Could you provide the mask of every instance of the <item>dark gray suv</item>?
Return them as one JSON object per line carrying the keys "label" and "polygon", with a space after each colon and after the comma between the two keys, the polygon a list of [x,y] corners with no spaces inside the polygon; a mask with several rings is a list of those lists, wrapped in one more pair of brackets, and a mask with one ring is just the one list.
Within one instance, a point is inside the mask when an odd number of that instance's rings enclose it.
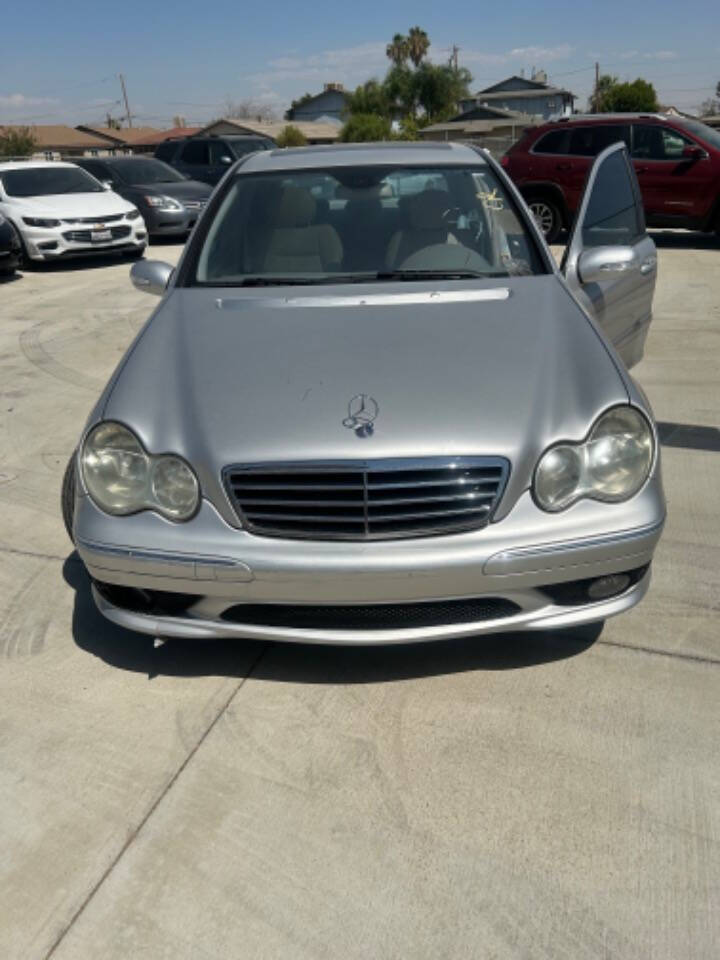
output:
{"label": "dark gray suv", "polygon": [[251,152],[273,149],[276,145],[274,141],[266,137],[247,135],[229,135],[225,136],[198,136],[168,140],[158,146],[153,154],[156,158],[169,164],[188,177],[215,185],[236,160]]}

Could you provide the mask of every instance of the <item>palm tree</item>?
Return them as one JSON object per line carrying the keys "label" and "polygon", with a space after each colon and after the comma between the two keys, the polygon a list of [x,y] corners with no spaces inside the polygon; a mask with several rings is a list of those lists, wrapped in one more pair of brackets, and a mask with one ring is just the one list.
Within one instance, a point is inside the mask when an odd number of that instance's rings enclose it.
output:
{"label": "palm tree", "polygon": [[407,44],[408,55],[415,67],[418,67],[426,55],[430,46],[430,41],[426,32],[416,25],[408,31]]}
{"label": "palm tree", "polygon": [[387,57],[397,66],[402,66],[407,60],[409,55],[408,38],[397,32],[393,38],[392,42],[387,45],[386,50]]}

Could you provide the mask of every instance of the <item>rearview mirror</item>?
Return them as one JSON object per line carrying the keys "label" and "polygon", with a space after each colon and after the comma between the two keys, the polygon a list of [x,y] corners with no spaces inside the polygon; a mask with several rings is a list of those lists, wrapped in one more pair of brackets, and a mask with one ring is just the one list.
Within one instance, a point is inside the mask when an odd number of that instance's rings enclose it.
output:
{"label": "rearview mirror", "polygon": [[140,260],[131,267],[130,276],[133,286],[138,290],[158,296],[163,296],[174,268],[165,262],[153,260]]}
{"label": "rearview mirror", "polygon": [[629,246],[601,246],[583,250],[578,259],[577,270],[579,278],[582,283],[591,283],[609,279],[611,275],[630,271],[638,268],[638,263],[633,248]]}

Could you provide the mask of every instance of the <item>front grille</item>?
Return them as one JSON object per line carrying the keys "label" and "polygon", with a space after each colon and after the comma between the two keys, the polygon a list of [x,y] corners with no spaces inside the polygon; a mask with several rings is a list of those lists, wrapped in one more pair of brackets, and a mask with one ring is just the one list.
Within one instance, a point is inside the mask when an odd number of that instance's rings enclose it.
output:
{"label": "front grille", "polygon": [[424,601],[415,603],[360,606],[287,605],[279,604],[241,604],[231,607],[222,614],[223,620],[240,624],[300,629],[357,630],[409,629],[469,623],[507,618],[520,612],[520,607],[511,601],[502,598],[482,597],[469,599],[441,601]]}
{"label": "front grille", "polygon": [[183,202],[185,207],[188,211],[195,211],[202,210],[206,206],[207,202],[206,200],[188,200]]}
{"label": "front grille", "polygon": [[105,224],[115,222],[122,220],[125,214],[121,213],[116,215],[100,216],[77,218],[63,219],[62,222],[68,224],[97,224],[101,223]]}
{"label": "front grille", "polygon": [[[82,242],[91,242],[91,235],[92,231],[88,230],[75,230],[63,232],[63,236],[67,241]],[[129,226],[118,226],[109,228],[112,240],[119,239],[129,236],[131,229]],[[100,241],[103,242],[110,242],[108,241]]]}
{"label": "front grille", "polygon": [[448,534],[481,528],[489,522],[502,494],[509,471],[509,462],[502,458],[480,457],[460,457],[316,463],[271,464],[227,467],[224,473],[224,481],[232,504],[241,522],[251,532],[266,536],[319,540],[373,540],[410,538]]}

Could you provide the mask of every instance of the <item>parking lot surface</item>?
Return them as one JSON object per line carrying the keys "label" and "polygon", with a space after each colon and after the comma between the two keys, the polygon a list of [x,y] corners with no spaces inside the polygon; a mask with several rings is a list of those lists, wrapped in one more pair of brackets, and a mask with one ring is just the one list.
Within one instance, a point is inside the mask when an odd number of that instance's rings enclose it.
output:
{"label": "parking lot surface", "polygon": [[[648,598],[625,617],[568,635],[522,635],[383,649],[286,646],[238,641],[160,644],[112,626],[94,611],[86,575],[64,532],[58,507],[62,472],[95,397],[155,303],[129,286],[127,263],[110,260],[37,269],[0,285],[0,698],[0,956],[5,960],[304,958],[411,958],[700,960],[717,958],[720,944],[720,431],[720,248],[715,241],[683,233],[659,234],[659,285],[646,358],[635,371],[660,420],[669,515]],[[181,248],[161,245],[151,255],[175,261]]]}

